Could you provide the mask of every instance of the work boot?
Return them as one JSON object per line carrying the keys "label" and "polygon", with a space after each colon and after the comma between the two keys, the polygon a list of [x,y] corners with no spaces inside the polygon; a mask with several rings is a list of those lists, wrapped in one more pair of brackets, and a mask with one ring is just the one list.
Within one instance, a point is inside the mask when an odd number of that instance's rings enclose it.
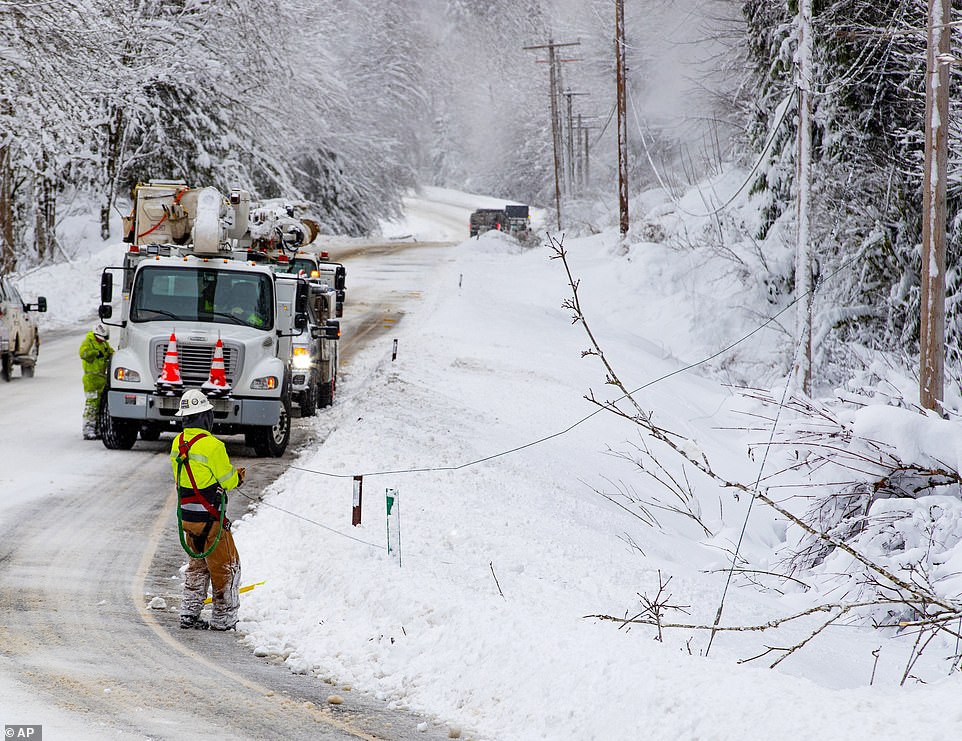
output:
{"label": "work boot", "polygon": [[188,615],[182,615],[180,618],[180,629],[191,629],[206,630],[211,628],[208,621],[202,618]]}
{"label": "work boot", "polygon": [[223,627],[215,625],[209,625],[209,629],[215,631],[223,631],[236,630],[236,623]]}

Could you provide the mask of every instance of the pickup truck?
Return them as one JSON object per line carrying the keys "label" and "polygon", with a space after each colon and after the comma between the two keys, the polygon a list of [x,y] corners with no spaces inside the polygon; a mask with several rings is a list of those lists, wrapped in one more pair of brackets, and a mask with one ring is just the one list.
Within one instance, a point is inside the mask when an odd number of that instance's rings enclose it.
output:
{"label": "pickup truck", "polygon": [[19,364],[22,377],[33,377],[39,351],[40,340],[36,323],[30,312],[45,312],[47,308],[46,297],[39,297],[36,304],[25,303],[11,280],[4,276],[0,281],[0,376],[5,381],[10,381],[14,366]]}

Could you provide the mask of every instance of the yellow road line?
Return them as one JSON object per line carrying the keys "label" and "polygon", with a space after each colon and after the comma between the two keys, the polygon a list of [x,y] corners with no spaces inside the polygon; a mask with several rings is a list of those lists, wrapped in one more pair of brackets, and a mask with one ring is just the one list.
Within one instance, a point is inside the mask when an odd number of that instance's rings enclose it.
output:
{"label": "yellow road line", "polygon": [[[176,502],[176,494],[170,486],[171,491],[167,499],[163,510],[155,522],[152,530],[146,542],[146,547],[131,586],[130,596],[143,621],[163,641],[172,648],[198,664],[202,664],[211,670],[264,697],[273,696],[273,692],[268,688],[218,664],[174,639],[167,630],[158,623],[151,610],[144,605],[143,595],[146,577],[164,531],[166,523],[172,520]],[[329,712],[317,707],[308,708],[299,706],[313,717],[316,722],[321,722],[345,732],[365,741],[383,741],[377,736],[373,736],[343,721],[330,717]]]}

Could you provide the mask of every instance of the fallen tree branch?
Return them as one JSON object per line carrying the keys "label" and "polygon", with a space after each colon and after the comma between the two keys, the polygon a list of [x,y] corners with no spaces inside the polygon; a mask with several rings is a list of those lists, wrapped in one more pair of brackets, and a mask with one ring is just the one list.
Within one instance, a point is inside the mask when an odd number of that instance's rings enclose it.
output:
{"label": "fallen tree branch", "polygon": [[[667,446],[697,469],[723,487],[748,494],[763,503],[810,535],[846,553],[872,572],[885,579],[914,599],[906,599],[901,602],[917,602],[936,606],[949,613],[957,612],[958,608],[932,592],[899,578],[888,569],[872,560],[839,538],[813,527],[768,496],[764,491],[755,489],[741,482],[729,480],[714,471],[704,453],[696,456],[680,443],[688,439],[655,425],[652,413],[644,411],[634,397],[635,391],[628,389],[608,360],[588,324],[578,297],[579,283],[573,276],[567,260],[567,253],[561,241],[549,235],[549,248],[553,251],[552,259],[559,259],[564,266],[573,297],[562,304],[573,312],[572,324],[581,324],[593,348],[590,354],[598,357],[606,369],[606,383],[615,387],[623,394],[612,402],[602,402],[594,399],[593,394],[585,397],[591,402],[641,427],[655,439]],[[628,401],[635,413],[630,413],[621,409],[616,404],[622,401]]]}
{"label": "fallen tree branch", "polygon": [[[808,616],[833,610],[838,610],[843,614],[858,608],[873,607],[895,604],[904,604],[903,600],[874,600],[870,601],[844,604],[838,603],[817,605],[806,610],[787,616],[771,620],[767,622],[753,625],[731,626],[717,626],[696,624],[668,623],[662,622],[661,627],[687,630],[733,632],[762,632],[779,628],[785,624]],[[604,614],[583,615],[583,619],[595,619],[616,622],[624,624],[635,624],[648,625],[657,627],[658,623],[653,618],[637,617],[630,618],[613,616]]]}

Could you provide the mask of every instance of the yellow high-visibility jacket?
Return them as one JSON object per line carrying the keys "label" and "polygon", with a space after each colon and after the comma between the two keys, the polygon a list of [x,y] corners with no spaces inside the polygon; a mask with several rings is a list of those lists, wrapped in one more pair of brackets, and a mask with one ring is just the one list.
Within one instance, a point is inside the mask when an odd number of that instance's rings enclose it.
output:
{"label": "yellow high-visibility jacket", "polygon": [[[200,491],[217,484],[225,490],[231,490],[239,486],[239,478],[236,470],[230,461],[224,443],[205,430],[198,428],[185,428],[182,434],[186,444],[199,435],[204,435],[191,445],[188,454],[188,458],[195,482]],[[192,488],[186,466],[181,467],[179,479],[178,478],[178,461],[181,433],[173,439],[170,455],[174,477],[178,486],[188,489]]]}
{"label": "yellow high-visibility jacket", "polygon": [[83,384],[85,392],[100,392],[106,387],[111,357],[114,351],[107,340],[98,340],[91,330],[85,337],[79,348],[79,355],[82,361],[83,373]]}

